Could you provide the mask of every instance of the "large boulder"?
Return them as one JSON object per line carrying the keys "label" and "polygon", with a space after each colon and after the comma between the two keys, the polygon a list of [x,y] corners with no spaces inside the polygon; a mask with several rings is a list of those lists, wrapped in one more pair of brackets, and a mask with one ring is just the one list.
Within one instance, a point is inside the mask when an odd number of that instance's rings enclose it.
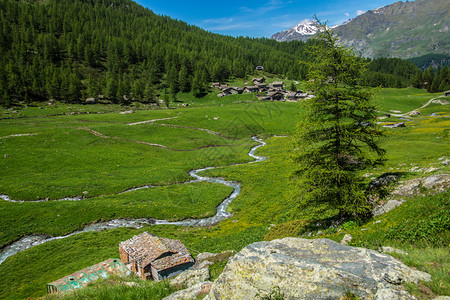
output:
{"label": "large boulder", "polygon": [[199,296],[207,294],[210,290],[212,283],[208,281],[204,282],[202,282],[183,290],[178,291],[164,298],[163,300],[187,300],[198,299]]}
{"label": "large boulder", "polygon": [[208,268],[204,268],[202,269],[194,270],[190,269],[185,271],[181,273],[177,276],[171,279],[170,282],[171,285],[179,287],[184,286],[191,287],[198,284],[202,282],[208,281],[210,278],[209,270]]}
{"label": "large boulder", "polygon": [[285,238],[280,240],[274,240],[270,242],[260,242],[249,245],[229,260],[223,272],[213,285],[206,299],[255,299],[259,295],[268,295],[275,287],[283,294],[285,299],[338,299],[348,291],[364,299],[374,298],[378,294],[378,299],[384,299],[383,295],[389,290],[390,294],[399,294],[401,299],[406,295],[399,285],[404,282],[417,282],[421,280],[430,281],[431,275],[410,268],[392,257],[375,251],[343,245],[327,239],[318,239],[314,240],[295,238]]}

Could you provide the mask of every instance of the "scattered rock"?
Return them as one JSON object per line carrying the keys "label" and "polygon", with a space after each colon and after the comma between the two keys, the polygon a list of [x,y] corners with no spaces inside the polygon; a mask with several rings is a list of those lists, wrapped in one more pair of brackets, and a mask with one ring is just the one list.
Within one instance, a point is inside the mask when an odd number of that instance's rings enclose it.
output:
{"label": "scattered rock", "polygon": [[218,253],[214,253],[204,252],[205,253],[201,253],[197,255],[196,260],[196,264],[200,263],[206,260],[208,260],[216,256],[217,254]]}
{"label": "scattered rock", "polygon": [[343,245],[347,245],[353,238],[350,234],[346,234],[343,238],[340,243]]}
{"label": "scattered rock", "polygon": [[433,100],[432,103],[434,103],[442,105],[446,105],[450,104],[450,102],[446,100],[442,99],[435,99],[437,100]]}
{"label": "scattered rock", "polygon": [[6,158],[10,156],[7,154],[4,155],[5,159]]}
{"label": "scattered rock", "polygon": [[204,253],[200,253],[196,258],[196,262],[194,268],[199,265],[203,262],[206,261],[213,262],[213,263],[222,261],[227,259],[236,253],[235,251],[231,250],[227,250],[220,253],[210,253],[206,252]]}
{"label": "scattered rock", "polygon": [[[317,239],[313,240],[297,238],[285,238],[280,240],[274,240],[270,242],[260,242],[249,245],[229,260],[223,272],[214,283],[210,292],[205,299],[255,299],[258,294],[262,295],[270,293],[273,287],[278,287],[286,299],[339,299],[346,291],[350,290],[358,297],[368,299],[378,295],[380,300],[385,293],[382,289],[393,289],[392,294],[407,296],[396,283],[400,282],[417,282],[421,280],[428,281],[432,278],[429,274],[412,269],[390,256],[368,249],[346,246],[327,239]],[[407,299],[413,299],[408,293]]]}
{"label": "scattered rock", "polygon": [[412,116],[415,115],[420,115],[420,112],[418,111],[413,111],[408,114]]}
{"label": "scattered rock", "polygon": [[436,192],[442,192],[446,190],[450,187],[450,174],[437,174],[439,175],[434,175],[423,178],[419,178],[406,181],[395,188],[391,193],[391,195],[405,197],[413,196],[420,193],[420,188],[421,186],[427,189],[432,189]]}
{"label": "scattered rock", "polygon": [[406,127],[405,124],[407,122],[402,122],[398,123],[388,124],[383,125],[383,127],[392,128]]}
{"label": "scattered rock", "polygon": [[389,200],[386,204],[377,206],[373,209],[372,214],[375,217],[385,214],[395,208],[403,204],[403,201],[399,200],[391,199],[393,200]]}
{"label": "scattered rock", "polygon": [[450,163],[450,159],[447,159],[443,161],[442,164],[444,165],[448,165]]}
{"label": "scattered rock", "polygon": [[450,296],[439,296],[433,299],[434,300],[450,300]]}
{"label": "scattered rock", "polygon": [[178,291],[163,299],[164,300],[186,300],[197,299],[198,296],[204,295],[209,293],[212,285],[212,282],[207,281],[207,282],[198,283],[198,284],[187,289]]}
{"label": "scattered rock", "polygon": [[196,270],[191,269],[187,270],[179,274],[179,275],[169,281],[172,286],[177,286],[179,287],[184,286],[191,287],[196,285],[202,282],[206,281],[210,279],[209,269],[205,268]]}
{"label": "scattered rock", "polygon": [[202,261],[202,262],[198,264],[196,263],[193,268],[193,270],[205,269],[210,268],[208,267],[214,264],[214,263],[210,261],[206,260]]}
{"label": "scattered rock", "polygon": [[123,111],[118,114],[124,115],[127,114],[131,114],[135,112],[133,110],[129,110],[127,111]]}
{"label": "scattered rock", "polygon": [[134,282],[124,282],[124,285],[126,285],[130,287],[133,287],[138,286],[138,283]]}
{"label": "scattered rock", "polygon": [[429,173],[439,170],[439,168],[438,168],[431,167],[427,169],[423,172],[425,173]]}
{"label": "scattered rock", "polygon": [[418,299],[410,294],[403,290],[399,290],[391,288],[382,288],[377,291],[377,292],[374,299],[377,300],[409,300]]}
{"label": "scattered rock", "polygon": [[382,246],[381,248],[380,246],[379,252],[384,253],[396,253],[404,255],[408,255],[408,253],[402,250],[396,248],[384,246]]}
{"label": "scattered rock", "polygon": [[386,173],[373,180],[369,183],[369,189],[379,188],[385,186],[389,185],[390,183],[395,182],[399,179],[398,178],[397,176],[392,174]]}

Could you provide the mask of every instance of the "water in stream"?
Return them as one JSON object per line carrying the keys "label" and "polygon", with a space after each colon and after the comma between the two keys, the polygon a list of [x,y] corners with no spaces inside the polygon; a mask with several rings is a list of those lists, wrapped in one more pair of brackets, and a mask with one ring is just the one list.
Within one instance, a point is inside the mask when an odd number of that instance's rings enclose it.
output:
{"label": "water in stream", "polygon": [[[198,175],[198,173],[205,170],[213,169],[216,167],[208,167],[190,171],[189,174],[196,179],[189,182],[208,182],[224,184],[233,188],[233,192],[216,208],[216,214],[211,217],[199,219],[190,219],[179,221],[170,222],[165,220],[157,220],[149,218],[131,219],[116,219],[105,222],[101,222],[89,225],[82,229],[63,236],[53,237],[46,235],[32,235],[24,237],[7,246],[0,250],[0,265],[9,257],[19,252],[27,249],[33,246],[39,245],[49,241],[66,238],[79,233],[94,231],[100,231],[124,227],[136,228],[137,229],[147,225],[164,225],[168,224],[172,225],[189,226],[207,226],[216,224],[226,218],[232,217],[230,213],[226,212],[228,205],[239,195],[242,185],[238,182],[227,181],[221,178],[205,177]],[[266,160],[267,158],[255,155],[256,149],[267,144],[257,139],[256,137],[252,137],[253,140],[259,142],[260,144],[252,148],[248,154],[256,160],[248,163],[253,163]],[[6,195],[0,195],[0,199],[11,202],[25,202],[20,200],[12,200]],[[63,198],[56,201],[75,201],[83,199],[75,196],[75,198]],[[150,188],[153,186],[144,186],[123,191],[123,193],[146,188]],[[36,202],[42,202],[47,200],[37,200]]]}

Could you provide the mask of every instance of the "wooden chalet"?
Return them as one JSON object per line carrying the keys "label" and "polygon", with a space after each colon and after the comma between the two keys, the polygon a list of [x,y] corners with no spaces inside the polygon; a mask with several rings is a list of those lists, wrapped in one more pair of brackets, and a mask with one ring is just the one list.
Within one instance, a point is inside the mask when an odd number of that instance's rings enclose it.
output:
{"label": "wooden chalet", "polygon": [[270,87],[274,89],[281,90],[283,89],[283,82],[274,82],[270,84]]}
{"label": "wooden chalet", "polygon": [[444,96],[450,96],[450,90],[444,92]]}
{"label": "wooden chalet", "polygon": [[265,82],[265,78],[263,77],[259,77],[257,78],[253,78],[252,81],[254,85],[261,84]]}
{"label": "wooden chalet", "polygon": [[290,92],[287,94],[286,95],[286,99],[292,101],[297,101],[301,99],[305,99],[308,95],[307,93],[304,93],[300,91],[301,92]]}
{"label": "wooden chalet", "polygon": [[257,86],[259,91],[262,92],[263,92],[267,90],[267,84],[265,83],[256,83],[255,85]]}
{"label": "wooden chalet", "polygon": [[280,91],[272,91],[267,94],[267,96],[263,97],[262,100],[280,101],[284,100],[285,98],[285,94]]}
{"label": "wooden chalet", "polygon": [[174,276],[190,268],[194,265],[194,260],[187,249],[180,241],[176,240],[158,237],[147,232],[144,232],[136,236],[119,244],[120,257],[123,263],[144,280],[151,279],[158,281]]}
{"label": "wooden chalet", "polygon": [[240,87],[232,87],[230,90],[231,93],[234,94],[242,94],[244,90],[244,88]]}
{"label": "wooden chalet", "polygon": [[259,90],[259,88],[255,85],[253,86],[248,86],[244,88],[244,92],[251,93],[260,91]]}

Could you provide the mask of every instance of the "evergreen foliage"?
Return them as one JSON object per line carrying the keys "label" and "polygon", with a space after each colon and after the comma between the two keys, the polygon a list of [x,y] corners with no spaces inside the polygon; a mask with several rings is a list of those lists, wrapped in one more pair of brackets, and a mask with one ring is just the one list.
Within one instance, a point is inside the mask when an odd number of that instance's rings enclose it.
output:
{"label": "evergreen foliage", "polygon": [[[192,91],[198,96],[203,95],[210,80],[225,81],[231,76],[241,77],[254,73],[256,65],[263,65],[266,71],[296,79],[301,77],[299,66],[294,62],[307,59],[305,52],[306,44],[302,42],[282,43],[267,39],[236,38],[214,34],[165,16],[159,16],[130,0],[76,0],[22,1],[0,0],[0,94],[4,105],[9,101],[23,101],[26,97],[36,100],[54,99],[75,103],[85,98],[105,95],[114,103],[124,103],[124,99],[147,102],[149,90],[153,90],[152,95],[167,88],[171,94],[181,91],[185,92]],[[147,96],[143,93],[147,87]]]}
{"label": "evergreen foliage", "polygon": [[357,172],[381,163],[384,155],[384,150],[378,146],[377,140],[384,135],[375,122],[376,113],[375,107],[370,104],[371,93],[358,86],[357,81],[364,68],[364,62],[353,55],[352,51],[339,44],[337,36],[323,24],[319,23],[322,30],[317,36],[320,42],[310,50],[316,58],[310,69],[310,81],[307,87],[315,94],[315,98],[303,102],[305,113],[301,118],[296,135],[296,150],[294,156],[297,167],[295,173],[298,177],[302,197],[300,201],[302,205],[322,206],[326,204],[339,210],[341,216],[355,215],[360,216],[368,213],[371,209],[362,179]]}
{"label": "evergreen foliage", "polygon": [[409,61],[398,58],[378,58],[371,61],[368,65],[367,70],[363,75],[360,84],[367,86],[377,87],[382,86],[380,87],[402,88],[410,86],[413,77],[419,69],[414,64]]}

